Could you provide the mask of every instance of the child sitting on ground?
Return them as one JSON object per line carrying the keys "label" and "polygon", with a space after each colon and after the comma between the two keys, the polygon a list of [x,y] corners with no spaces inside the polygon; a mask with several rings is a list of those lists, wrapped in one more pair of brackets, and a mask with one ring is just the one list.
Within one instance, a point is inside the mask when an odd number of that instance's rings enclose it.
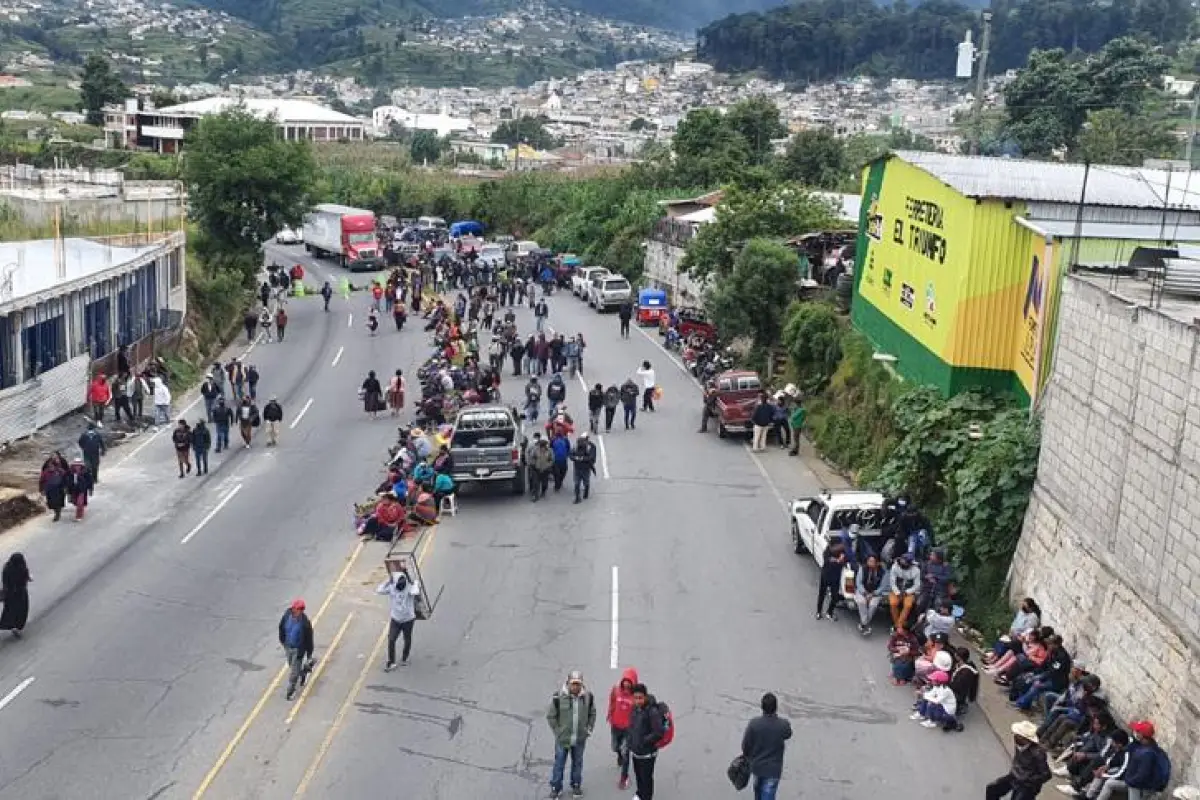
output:
{"label": "child sitting on ground", "polygon": [[944,671],[938,670],[930,674],[929,679],[930,686],[924,691],[923,695],[910,719],[921,722],[922,727],[933,728],[954,724],[957,707],[954,693],[948,685],[950,676]]}

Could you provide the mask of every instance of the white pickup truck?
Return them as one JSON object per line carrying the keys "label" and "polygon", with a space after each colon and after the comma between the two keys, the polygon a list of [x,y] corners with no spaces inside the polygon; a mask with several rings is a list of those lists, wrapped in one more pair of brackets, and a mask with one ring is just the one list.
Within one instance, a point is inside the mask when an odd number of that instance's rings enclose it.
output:
{"label": "white pickup truck", "polygon": [[598,275],[605,274],[609,272],[606,267],[583,267],[577,270],[571,279],[571,284],[572,294],[581,299],[587,300],[592,278]]}

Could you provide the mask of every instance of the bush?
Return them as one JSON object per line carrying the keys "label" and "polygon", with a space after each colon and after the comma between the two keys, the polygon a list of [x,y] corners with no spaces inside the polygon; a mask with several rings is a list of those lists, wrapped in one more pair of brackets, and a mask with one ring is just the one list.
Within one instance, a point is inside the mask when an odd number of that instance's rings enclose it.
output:
{"label": "bush", "polygon": [[782,343],[790,358],[799,386],[807,396],[823,391],[831,379],[841,359],[841,341],[844,327],[833,306],[822,302],[795,302],[788,311],[782,335]]}

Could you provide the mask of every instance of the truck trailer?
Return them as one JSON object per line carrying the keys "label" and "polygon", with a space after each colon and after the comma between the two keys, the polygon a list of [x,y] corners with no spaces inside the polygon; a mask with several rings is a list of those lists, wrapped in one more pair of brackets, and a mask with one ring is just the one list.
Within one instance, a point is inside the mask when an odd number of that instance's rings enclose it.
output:
{"label": "truck trailer", "polygon": [[304,218],[303,235],[306,250],[318,258],[327,257],[336,259],[341,266],[352,271],[375,271],[382,267],[381,251],[376,236],[376,218],[372,211],[333,204],[316,205]]}

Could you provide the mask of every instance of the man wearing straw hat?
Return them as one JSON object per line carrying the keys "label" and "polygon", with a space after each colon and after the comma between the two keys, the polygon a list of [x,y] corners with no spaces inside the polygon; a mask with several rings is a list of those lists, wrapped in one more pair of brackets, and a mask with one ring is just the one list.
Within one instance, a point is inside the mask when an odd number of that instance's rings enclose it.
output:
{"label": "man wearing straw hat", "polygon": [[1038,741],[1037,726],[1031,721],[1021,721],[1012,724],[1011,729],[1014,740],[1015,750],[1009,772],[988,784],[985,790],[985,800],[998,800],[1011,795],[1012,800],[1036,800],[1042,786],[1053,777],[1048,764],[1047,754]]}

